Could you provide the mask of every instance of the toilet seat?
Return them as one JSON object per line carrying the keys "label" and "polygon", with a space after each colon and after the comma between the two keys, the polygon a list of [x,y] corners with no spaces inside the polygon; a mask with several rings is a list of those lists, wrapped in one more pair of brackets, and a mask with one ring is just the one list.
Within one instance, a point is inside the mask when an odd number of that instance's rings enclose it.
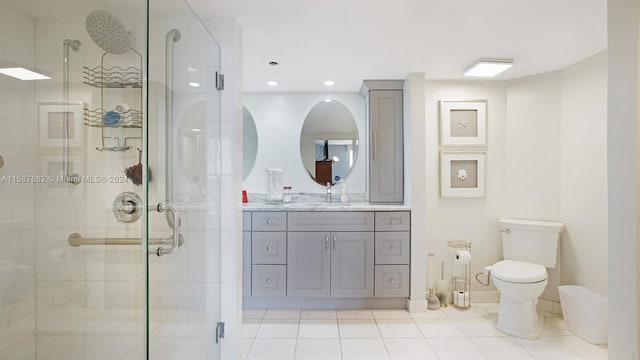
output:
{"label": "toilet seat", "polygon": [[503,260],[493,265],[491,271],[491,275],[496,278],[503,281],[513,283],[532,283],[541,282],[547,280],[548,275],[545,267],[541,265],[523,262],[508,260]]}

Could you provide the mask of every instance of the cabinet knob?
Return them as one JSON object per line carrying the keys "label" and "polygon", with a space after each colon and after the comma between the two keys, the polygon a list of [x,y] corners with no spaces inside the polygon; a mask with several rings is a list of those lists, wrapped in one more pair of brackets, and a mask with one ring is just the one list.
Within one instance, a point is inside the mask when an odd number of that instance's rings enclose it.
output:
{"label": "cabinet knob", "polygon": [[267,245],[266,248],[266,250],[271,251],[272,250],[272,246],[271,245]]}
{"label": "cabinet knob", "polygon": [[396,218],[395,219],[391,219],[391,225],[397,225],[401,223],[401,220]]}
{"label": "cabinet knob", "polygon": [[392,278],[389,280],[390,284],[395,284],[395,280],[396,279]]}
{"label": "cabinet knob", "polygon": [[266,283],[270,284],[272,281],[270,278],[267,278],[266,281]]}
{"label": "cabinet knob", "polygon": [[395,247],[391,246],[390,249],[391,252],[394,252],[395,251]]}
{"label": "cabinet knob", "polygon": [[272,220],[271,219],[267,219],[266,222],[268,224],[272,224]]}

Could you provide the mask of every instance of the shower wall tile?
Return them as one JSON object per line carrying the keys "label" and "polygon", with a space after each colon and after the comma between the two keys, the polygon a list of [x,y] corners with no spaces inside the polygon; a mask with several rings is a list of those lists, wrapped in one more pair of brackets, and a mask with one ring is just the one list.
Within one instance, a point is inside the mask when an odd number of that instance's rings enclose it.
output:
{"label": "shower wall tile", "polygon": [[36,326],[37,331],[57,333],[61,332],[84,331],[85,327],[85,304],[86,296],[85,285],[84,281],[48,281],[42,280],[37,283],[36,300],[36,311],[37,313]]}
{"label": "shower wall tile", "polygon": [[84,280],[85,276],[85,252],[84,248],[78,247],[72,247],[66,242],[70,232],[65,229],[50,229],[46,230],[37,230],[36,235],[36,246],[35,253],[37,277],[38,280]]}

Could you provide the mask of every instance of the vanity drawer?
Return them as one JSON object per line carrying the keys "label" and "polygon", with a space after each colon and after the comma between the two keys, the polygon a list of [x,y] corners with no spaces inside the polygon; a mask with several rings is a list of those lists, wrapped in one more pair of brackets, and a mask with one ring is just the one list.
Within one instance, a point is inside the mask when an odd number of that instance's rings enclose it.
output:
{"label": "vanity drawer", "polygon": [[375,231],[410,231],[410,212],[406,211],[400,212],[375,212]]}
{"label": "vanity drawer", "polygon": [[251,236],[251,232],[247,231],[243,231],[243,262],[242,266],[243,276],[243,296],[251,296]]}
{"label": "vanity drawer", "polygon": [[288,227],[289,231],[374,231],[374,216],[373,212],[331,212],[321,211],[319,212],[290,212],[288,218]]}
{"label": "vanity drawer", "polygon": [[252,270],[252,296],[286,296],[286,265],[253,265]]}
{"label": "vanity drawer", "polygon": [[286,212],[252,212],[251,218],[252,226],[252,231],[286,231]]}
{"label": "vanity drawer", "polygon": [[375,264],[409,264],[410,258],[410,232],[375,232]]}
{"label": "vanity drawer", "polygon": [[409,297],[409,292],[410,281],[409,276],[409,265],[375,265],[375,284],[374,297]]}
{"label": "vanity drawer", "polygon": [[287,250],[286,241],[286,232],[252,232],[252,264],[286,264],[286,248]]}
{"label": "vanity drawer", "polygon": [[251,231],[252,226],[251,225],[252,212],[243,212],[242,219],[242,230],[245,231]]}

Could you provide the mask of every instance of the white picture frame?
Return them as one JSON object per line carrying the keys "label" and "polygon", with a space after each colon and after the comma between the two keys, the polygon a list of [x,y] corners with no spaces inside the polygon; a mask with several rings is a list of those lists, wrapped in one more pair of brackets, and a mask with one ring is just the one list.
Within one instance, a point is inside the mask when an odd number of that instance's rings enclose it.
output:
{"label": "white picture frame", "polygon": [[72,102],[67,104],[60,102],[40,102],[38,105],[39,143],[40,147],[49,148],[62,148],[64,144],[63,127],[64,116],[65,112],[69,114],[69,127],[68,148],[79,148],[83,146],[83,116],[84,102]]}
{"label": "white picture frame", "polygon": [[442,147],[451,146],[487,146],[487,100],[440,100],[440,139]]}
{"label": "white picture frame", "polygon": [[486,151],[468,151],[458,150],[446,151],[442,150],[440,154],[440,198],[484,198],[486,194]]}

